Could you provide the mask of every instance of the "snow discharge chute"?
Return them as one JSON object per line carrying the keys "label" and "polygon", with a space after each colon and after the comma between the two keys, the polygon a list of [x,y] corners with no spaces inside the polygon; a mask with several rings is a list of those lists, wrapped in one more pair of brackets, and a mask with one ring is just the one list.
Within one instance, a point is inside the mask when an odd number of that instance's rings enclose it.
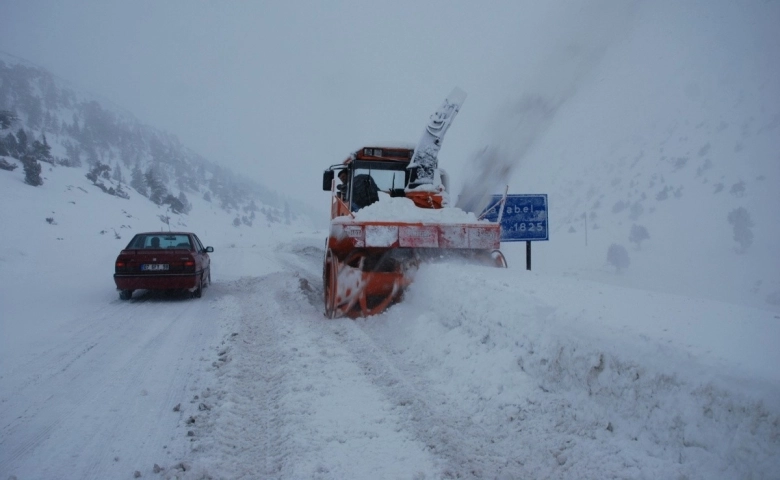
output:
{"label": "snow discharge chute", "polygon": [[407,168],[410,172],[407,190],[413,190],[424,185],[433,186],[434,180],[434,173],[438,165],[438,155],[443,138],[467,96],[466,92],[456,87],[447,97],[439,109],[432,115],[426,128],[414,151],[412,159]]}

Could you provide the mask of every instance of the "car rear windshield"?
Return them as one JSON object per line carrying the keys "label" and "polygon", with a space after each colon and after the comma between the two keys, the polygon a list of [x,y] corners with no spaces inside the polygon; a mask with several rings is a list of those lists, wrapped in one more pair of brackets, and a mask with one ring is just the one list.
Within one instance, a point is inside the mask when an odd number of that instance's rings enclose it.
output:
{"label": "car rear windshield", "polygon": [[139,234],[134,237],[128,245],[126,249],[159,249],[182,248],[191,249],[190,239],[188,235],[183,235],[171,234],[167,235],[163,234]]}

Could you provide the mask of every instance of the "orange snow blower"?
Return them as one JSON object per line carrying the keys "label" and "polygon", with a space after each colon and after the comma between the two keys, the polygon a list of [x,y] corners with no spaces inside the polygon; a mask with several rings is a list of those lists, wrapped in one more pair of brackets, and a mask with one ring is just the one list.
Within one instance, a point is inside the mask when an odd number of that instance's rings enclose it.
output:
{"label": "orange snow blower", "polygon": [[[432,117],[418,146],[368,146],[356,151],[341,164],[333,165],[323,173],[323,190],[331,190],[331,221],[323,268],[325,314],[328,318],[369,316],[380,313],[400,298],[405,288],[409,286],[420,263],[456,258],[502,267],[508,266],[500,249],[500,215],[497,223],[477,219],[474,214],[448,206],[447,174],[438,168],[437,156],[443,136],[465,98],[465,94],[457,88]],[[337,173],[340,181],[338,185],[335,178]]]}

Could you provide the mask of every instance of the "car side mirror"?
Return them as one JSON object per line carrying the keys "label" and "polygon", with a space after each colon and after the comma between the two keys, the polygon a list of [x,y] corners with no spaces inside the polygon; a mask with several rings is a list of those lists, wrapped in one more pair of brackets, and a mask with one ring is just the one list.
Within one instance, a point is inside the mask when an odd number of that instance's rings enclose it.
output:
{"label": "car side mirror", "polygon": [[325,170],[323,176],[323,182],[322,186],[324,191],[329,191],[332,189],[332,185],[334,178],[334,171],[332,170]]}
{"label": "car side mirror", "polygon": [[214,251],[213,247],[209,246],[208,245],[205,249],[206,252],[208,253],[212,253]]}

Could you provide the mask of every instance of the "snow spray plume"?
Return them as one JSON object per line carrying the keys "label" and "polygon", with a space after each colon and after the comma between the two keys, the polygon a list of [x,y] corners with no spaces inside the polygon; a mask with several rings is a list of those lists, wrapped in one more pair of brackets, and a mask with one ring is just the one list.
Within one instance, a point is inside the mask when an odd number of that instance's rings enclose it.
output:
{"label": "snow spray plume", "polygon": [[497,140],[506,139],[506,141],[495,141],[483,148],[469,163],[476,174],[467,176],[471,181],[465,185],[458,198],[457,207],[470,212],[481,212],[488,204],[493,193],[501,189],[535,141],[551,124],[557,110],[558,106],[541,97],[532,97],[528,96],[509,106],[501,115],[507,120],[494,132]]}
{"label": "snow spray plume", "polygon": [[502,191],[514,172],[521,166],[528,153],[551,126],[565,103],[575,94],[578,84],[582,82],[602,58],[608,47],[626,33],[636,6],[635,2],[605,0],[585,4],[582,11],[568,11],[565,18],[557,17],[553,19],[558,31],[567,32],[567,36],[556,41],[533,70],[534,75],[523,82],[523,90],[528,92],[515,99],[507,101],[496,112],[488,127],[489,136],[485,147],[475,154],[467,164],[470,170],[464,177],[468,179],[458,196],[457,207],[470,212],[480,212],[487,206],[492,195]]}

